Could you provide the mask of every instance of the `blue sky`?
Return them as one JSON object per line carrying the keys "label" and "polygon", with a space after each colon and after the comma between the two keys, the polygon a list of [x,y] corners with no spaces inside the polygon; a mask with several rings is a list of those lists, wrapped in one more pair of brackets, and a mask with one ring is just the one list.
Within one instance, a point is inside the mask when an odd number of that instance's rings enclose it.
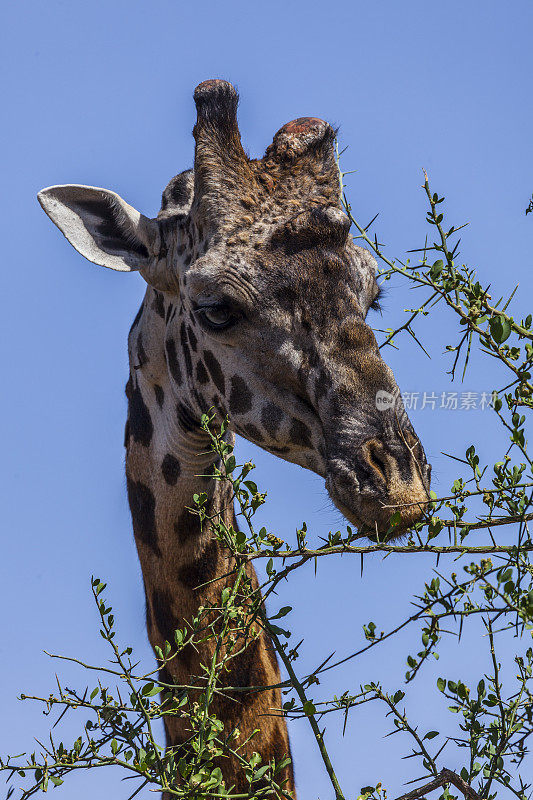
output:
{"label": "blue sky", "polygon": [[[223,77],[235,83],[241,92],[240,128],[251,155],[260,155],[282,123],[302,115],[319,116],[339,125],[344,169],[357,171],[347,181],[355,216],[365,223],[380,211],[376,229],[393,257],[422,244],[425,233],[421,167],[428,169],[433,189],[446,196],[451,222],[471,222],[463,233],[462,256],[498,294],[521,282],[513,310],[524,313],[531,290],[532,217],[523,214],[533,188],[531,78],[532,5],[525,0],[504,4],[492,0],[444,3],[342,0],[318,6],[302,0],[275,0],[269,4],[122,0],[78,2],[28,0],[6,6],[2,55],[6,67],[2,217],[5,223],[3,296],[4,386],[1,399],[4,542],[0,570],[3,634],[0,643],[0,753],[28,749],[31,735],[43,736],[47,723],[37,708],[15,701],[19,692],[49,693],[56,667],[41,651],[69,653],[97,662],[105,658],[88,589],[91,572],[107,579],[124,638],[150,665],[151,653],[144,630],[143,595],[126,502],[122,444],[127,370],[126,335],[144,291],[140,276],[119,274],[89,264],[66,243],[39,208],[34,195],[42,187],[56,183],[84,183],[112,188],[149,217],[157,213],[161,191],[171,176],[192,164],[193,87],[206,78]],[[344,656],[361,643],[361,625],[373,618],[380,630],[408,610],[410,595],[431,574],[430,560],[399,557],[369,560],[361,580],[358,558],[324,562],[316,578],[311,569],[302,569],[280,594],[280,605],[294,604],[293,636],[307,639],[301,665],[315,665],[333,649]],[[390,729],[375,707],[364,708],[350,723],[344,740],[333,723],[330,738],[336,768],[347,795],[381,779],[395,797],[414,770],[413,761],[400,761],[408,742],[382,737]],[[317,477],[240,442],[238,455],[257,461],[256,479],[271,497],[263,519],[270,529],[289,536],[305,518],[315,539],[342,524]],[[410,415],[434,466],[434,489],[446,491],[456,471],[442,451],[461,455],[471,441],[489,458],[499,439],[489,412],[418,410]],[[450,391],[443,346],[454,336],[453,320],[440,315],[418,327],[432,360],[407,341],[386,356],[403,391]],[[444,707],[433,688],[436,674],[453,674],[458,661],[475,674],[483,644],[476,636],[448,649],[434,674],[427,670],[408,704],[415,718],[426,719],[428,728],[448,724]],[[337,694],[377,675],[391,688],[401,685],[407,655],[417,642],[408,636],[379,657],[348,664],[341,673],[330,673],[316,693]],[[303,721],[290,729],[300,798],[331,797],[331,791]],[[128,796],[110,773],[73,779],[61,792],[63,797]],[[395,327],[418,298],[396,281],[385,296],[383,315],[370,318],[375,327]],[[491,390],[486,362],[476,357],[460,391]],[[67,682],[80,684],[86,677],[66,668]],[[461,767],[460,754],[451,752],[449,768]]]}

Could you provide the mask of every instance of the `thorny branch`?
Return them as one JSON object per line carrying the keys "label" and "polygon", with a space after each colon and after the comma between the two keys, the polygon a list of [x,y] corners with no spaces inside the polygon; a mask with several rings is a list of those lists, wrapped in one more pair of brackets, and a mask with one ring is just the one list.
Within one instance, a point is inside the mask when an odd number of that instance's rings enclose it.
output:
{"label": "thorny branch", "polygon": [[[281,778],[288,757],[262,764],[258,755],[244,756],[247,744],[212,714],[213,697],[241,691],[264,691],[267,687],[221,687],[220,675],[245,645],[229,633],[237,631],[250,642],[254,625],[266,629],[284,668],[282,707],[270,713],[307,721],[336,800],[354,794],[343,790],[324,721],[339,713],[344,724],[364,704],[385,705],[394,732],[408,737],[413,749],[407,756],[421,763],[424,784],[396,800],[417,800],[440,788],[442,800],[449,800],[452,786],[468,800],[494,800],[504,794],[523,800],[531,799],[531,785],[521,777],[533,731],[533,649],[528,645],[533,627],[533,544],[528,526],[533,519],[533,475],[526,434],[526,417],[533,405],[533,315],[518,320],[509,310],[517,289],[495,301],[470,267],[458,264],[459,226],[444,224],[443,198],[432,192],[426,174],[423,187],[428,204],[427,221],[436,238],[411,252],[421,254],[419,265],[387,258],[377,236],[356,221],[346,200],[346,210],[361,240],[369,246],[381,264],[382,280],[396,276],[425,293],[420,303],[395,330],[388,330],[380,347],[395,346],[405,332],[426,351],[416,327],[438,305],[450,314],[452,378],[461,362],[464,374],[475,349],[508,375],[492,396],[493,417],[508,437],[508,451],[483,465],[474,445],[453,457],[460,473],[443,497],[430,496],[423,517],[399,544],[389,540],[398,522],[399,507],[391,507],[390,529],[380,538],[372,531],[334,531],[321,541],[313,540],[304,523],[293,541],[254,527],[253,517],[267,499],[250,477],[253,464],[238,465],[226,435],[226,422],[217,428],[208,414],[201,420],[219,464],[214,479],[229,483],[243,530],[226,525],[222,515],[209,517],[206,495],[195,496],[194,507],[203,524],[232,553],[234,565],[221,582],[220,599],[183,624],[157,654],[157,666],[144,672],[133,658],[132,649],[116,644],[114,614],[103,598],[105,584],[95,577],[91,585],[100,620],[100,633],[111,650],[110,664],[98,666],[75,657],[52,656],[70,661],[96,679],[93,687],[75,691],[61,686],[47,697],[21,696],[43,705],[46,714],[59,714],[46,743],[38,743],[40,752],[0,759],[0,769],[8,777],[8,798],[15,792],[14,779],[21,778],[20,800],[63,783],[72,772],[113,766],[135,781],[129,800],[146,788],[183,800],[206,798],[291,798]],[[291,606],[267,613],[282,586],[305,564],[319,565],[324,556],[356,555],[362,560],[378,552],[384,557],[429,554],[437,560],[423,586],[413,594],[409,611],[398,604],[399,620],[384,630],[372,619],[362,627],[362,643],[334,660],[334,653],[317,658],[317,667],[309,674],[297,667],[302,643],[291,644],[291,632],[286,626]],[[437,678],[437,692],[449,705],[457,732],[447,735],[415,725],[402,702],[421,673],[437,657],[447,637],[460,638],[478,630],[480,621],[485,625],[488,654],[485,672],[472,687],[456,676]],[[416,631],[416,644],[410,643],[403,689],[393,690],[371,681],[326,697],[319,678],[379,647],[382,651],[407,631]],[[212,661],[183,685],[162,682],[158,673],[185,649],[211,638],[215,644]],[[157,740],[155,724],[169,715],[180,716],[191,736],[181,746],[166,748]],[[232,757],[246,776],[249,791],[237,793],[224,783],[218,761]],[[78,737],[70,744],[56,741],[56,730],[66,714],[72,716],[81,710],[85,718]],[[246,561],[265,561],[266,577],[258,590],[245,579]],[[386,800],[380,779],[362,788],[358,800]],[[448,745],[458,747],[453,761],[463,764],[455,773],[442,761]],[[495,649],[501,636],[507,663],[503,669]],[[365,766],[357,765],[357,781]],[[461,578],[452,570],[462,568]]]}

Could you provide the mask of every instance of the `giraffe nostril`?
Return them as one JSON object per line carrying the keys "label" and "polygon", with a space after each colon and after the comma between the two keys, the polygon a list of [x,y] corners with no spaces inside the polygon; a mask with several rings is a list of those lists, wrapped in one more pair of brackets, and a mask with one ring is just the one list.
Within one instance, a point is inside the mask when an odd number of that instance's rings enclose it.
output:
{"label": "giraffe nostril", "polygon": [[371,440],[363,445],[363,455],[364,459],[378,476],[382,480],[386,483],[389,477],[389,467],[387,459],[387,455],[381,443],[375,440]]}

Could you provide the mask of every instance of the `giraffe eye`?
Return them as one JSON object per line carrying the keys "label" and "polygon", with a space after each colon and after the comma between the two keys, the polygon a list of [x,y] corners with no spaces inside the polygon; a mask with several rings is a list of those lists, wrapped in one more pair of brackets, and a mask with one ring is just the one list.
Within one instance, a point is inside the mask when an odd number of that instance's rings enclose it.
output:
{"label": "giraffe eye", "polygon": [[198,309],[198,314],[200,322],[206,327],[213,330],[219,330],[231,327],[238,319],[237,315],[226,305],[215,305]]}

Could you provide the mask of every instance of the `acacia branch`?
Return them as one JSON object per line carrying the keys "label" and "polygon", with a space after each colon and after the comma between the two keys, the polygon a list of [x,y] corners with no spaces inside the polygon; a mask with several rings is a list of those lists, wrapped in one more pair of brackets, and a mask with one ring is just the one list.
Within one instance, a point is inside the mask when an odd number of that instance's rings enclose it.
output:
{"label": "acacia branch", "polygon": [[451,770],[443,768],[437,777],[423,786],[409,792],[396,799],[397,800],[415,800],[424,796],[425,794],[450,783],[462,792],[464,796],[470,800],[481,800],[480,796],[476,793],[474,789],[465,782],[461,777]]}

